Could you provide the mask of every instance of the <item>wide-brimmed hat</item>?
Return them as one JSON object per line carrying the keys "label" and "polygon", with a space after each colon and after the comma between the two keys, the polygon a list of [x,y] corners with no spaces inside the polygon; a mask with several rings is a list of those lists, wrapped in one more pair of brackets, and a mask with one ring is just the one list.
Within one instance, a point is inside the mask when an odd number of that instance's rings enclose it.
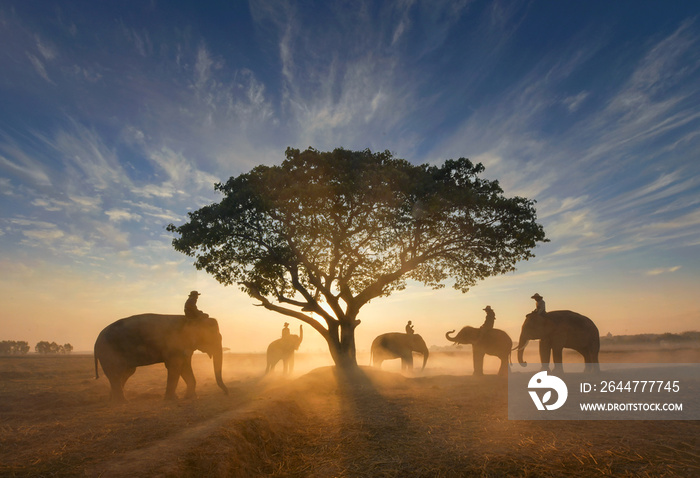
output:
{"label": "wide-brimmed hat", "polygon": [[288,321],[287,323],[286,321],[284,324],[284,327],[288,327],[289,325]]}
{"label": "wide-brimmed hat", "polygon": [[191,291],[189,295],[192,296],[197,296],[202,295],[197,291]]}
{"label": "wide-brimmed hat", "polygon": [[544,298],[537,293],[535,293],[531,298],[536,300],[541,299],[542,299]]}
{"label": "wide-brimmed hat", "polygon": [[492,311],[492,310],[491,306],[487,305],[483,310],[489,312],[487,311]]}

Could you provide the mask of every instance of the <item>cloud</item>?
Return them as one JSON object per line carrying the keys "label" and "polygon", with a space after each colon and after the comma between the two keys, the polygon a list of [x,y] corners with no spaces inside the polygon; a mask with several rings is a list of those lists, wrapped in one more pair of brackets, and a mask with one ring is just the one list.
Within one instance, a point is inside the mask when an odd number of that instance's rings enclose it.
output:
{"label": "cloud", "polygon": [[674,267],[660,268],[654,269],[646,271],[646,275],[652,276],[664,274],[671,273],[675,272],[681,269],[681,266],[672,266]]}
{"label": "cloud", "polygon": [[120,25],[122,33],[128,42],[131,43],[141,57],[147,57],[151,55],[153,51],[153,46],[149,34],[145,31],[141,33],[137,32],[135,29],[127,27],[121,20]]}
{"label": "cloud", "polygon": [[678,83],[682,77],[691,73],[699,66],[697,57],[692,51],[697,47],[697,38],[691,31],[692,20],[687,20],[681,24],[677,30],[652,47],[641,61],[629,79],[625,87],[610,105],[610,110],[636,111],[652,102],[655,96],[668,90],[668,88]]}
{"label": "cloud", "polygon": [[[149,158],[152,161],[165,173],[167,179],[162,186],[170,187],[176,192],[180,194],[185,194],[185,191],[196,191],[202,188],[211,190],[214,183],[218,182],[218,178],[195,167],[195,165],[181,153],[175,152],[168,148],[163,148],[157,151],[151,151]],[[154,195],[155,188],[151,185],[149,191]]]}
{"label": "cloud", "polygon": [[564,104],[570,112],[576,112],[580,107],[588,96],[590,92],[586,91],[582,91],[576,95],[567,97],[563,101]]}
{"label": "cloud", "polygon": [[197,52],[195,67],[195,88],[198,92],[202,92],[209,81],[211,76],[211,71],[215,63],[212,59],[208,51],[204,45],[201,44]]}
{"label": "cloud", "polygon": [[56,130],[52,136],[41,133],[35,133],[36,137],[52,150],[61,160],[68,177],[73,183],[77,182],[99,191],[103,191],[113,186],[129,186],[131,182],[115,152],[106,145],[99,134],[94,130],[88,128],[69,117],[68,122],[71,128],[63,128]]}
{"label": "cloud", "polygon": [[27,52],[27,56],[29,59],[36,72],[40,76],[49,83],[54,84],[54,83],[49,77],[45,67],[42,61],[32,54]]}
{"label": "cloud", "polygon": [[4,156],[0,155],[0,167],[33,183],[43,186],[50,186],[52,183],[43,165],[39,162],[28,156],[21,151],[13,148],[6,144],[1,144],[0,149],[7,152],[10,148],[15,150],[10,153],[16,161],[12,161]]}
{"label": "cloud", "polygon": [[31,201],[31,205],[42,208],[48,211],[54,212],[64,210],[65,206],[69,204],[68,202],[61,202],[49,199],[40,198],[36,198]]}
{"label": "cloud", "polygon": [[172,211],[141,201],[137,202],[129,200],[125,203],[140,211],[140,215],[143,215],[158,219],[165,223],[178,222],[183,220],[183,216]]}
{"label": "cloud", "polygon": [[114,222],[131,221],[139,221],[142,217],[127,210],[121,209],[111,209],[104,212],[109,217],[110,221]]}
{"label": "cloud", "polygon": [[55,48],[48,43],[41,40],[37,34],[35,37],[37,49],[45,60],[53,60],[57,55]]}

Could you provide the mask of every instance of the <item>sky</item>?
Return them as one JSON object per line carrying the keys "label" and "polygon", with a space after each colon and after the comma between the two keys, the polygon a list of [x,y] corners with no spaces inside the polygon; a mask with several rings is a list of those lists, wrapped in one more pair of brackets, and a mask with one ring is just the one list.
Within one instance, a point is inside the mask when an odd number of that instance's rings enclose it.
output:
{"label": "sky", "polygon": [[[168,224],[184,224],[190,211],[222,199],[212,186],[260,165],[281,164],[286,147],[388,151],[415,164],[440,164],[450,158],[467,157],[487,167],[482,177],[498,180],[507,195],[532,198],[550,242],[537,246],[534,258],[518,264],[515,272],[487,279],[463,294],[448,287],[437,291],[417,285],[370,303],[361,311],[357,350],[365,351],[378,333],[403,330],[408,319],[429,345],[448,345],[444,332],[482,323],[486,304],[496,311],[496,325],[516,340],[525,314],[534,309],[533,293],[544,295],[548,310],[571,309],[592,318],[602,334],[677,333],[700,328],[700,6],[694,2],[629,1],[609,2],[430,1],[402,0],[379,2],[192,1],[3,1],[0,10],[0,340],[55,341],[88,351],[102,328],[120,318],[144,312],[180,313],[190,290],[201,291],[198,307],[219,320],[224,344],[234,352],[261,352],[279,335],[286,318],[262,308],[235,287],[223,287],[172,248]],[[322,338],[309,329],[300,351],[327,351]]]}

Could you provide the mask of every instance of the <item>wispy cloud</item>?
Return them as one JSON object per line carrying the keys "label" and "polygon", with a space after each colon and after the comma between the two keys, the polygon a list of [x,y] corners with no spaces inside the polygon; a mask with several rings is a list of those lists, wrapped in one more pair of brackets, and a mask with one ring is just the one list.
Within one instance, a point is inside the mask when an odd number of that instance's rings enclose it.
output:
{"label": "wispy cloud", "polygon": [[110,221],[116,222],[129,221],[138,221],[142,218],[139,214],[135,214],[128,210],[115,208],[115,209],[106,210],[105,214],[109,217]]}
{"label": "wispy cloud", "polygon": [[26,153],[15,141],[6,135],[2,135],[0,143],[0,168],[13,175],[16,175],[29,182],[41,186],[50,186],[52,182],[49,175],[48,169],[44,163],[31,155]]}
{"label": "wispy cloud", "polygon": [[646,275],[652,276],[664,274],[671,273],[675,272],[681,269],[681,266],[672,266],[674,267],[660,268],[654,269],[646,271]]}
{"label": "wispy cloud", "polygon": [[38,58],[31,53],[27,53],[27,56],[30,61],[36,72],[40,76],[49,83],[54,84],[54,83],[48,75],[44,63]]}

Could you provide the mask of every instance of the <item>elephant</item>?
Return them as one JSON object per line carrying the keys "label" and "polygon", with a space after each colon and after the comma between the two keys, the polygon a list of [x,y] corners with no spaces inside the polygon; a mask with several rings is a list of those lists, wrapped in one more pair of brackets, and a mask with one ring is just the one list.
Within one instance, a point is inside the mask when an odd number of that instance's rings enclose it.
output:
{"label": "elephant", "polygon": [[267,365],[265,375],[273,371],[277,363],[282,359],[283,365],[283,374],[288,375],[293,372],[294,364],[294,353],[299,347],[303,339],[303,329],[300,324],[300,331],[299,335],[291,334],[285,337],[276,340],[270,343],[267,349]]}
{"label": "elephant", "polygon": [[95,374],[99,379],[98,360],[110,382],[112,401],[125,401],[123,387],[128,379],[135,371],[136,367],[158,363],[164,363],[168,371],[165,399],[177,399],[175,392],[181,375],[187,386],[185,398],[195,397],[196,382],[190,361],[195,350],[206,352],[213,361],[215,378],[219,387],[228,395],[228,390],[222,379],[222,340],[217,321],[212,318],[187,318],[183,315],[167,315],[147,313],[120,319],[104,328],[97,338],[94,348]]}
{"label": "elephant", "polygon": [[473,350],[473,361],[474,375],[483,375],[483,361],[485,353],[500,358],[501,364],[498,375],[507,375],[509,368],[512,345],[512,341],[508,334],[502,330],[498,329],[490,329],[484,332],[484,336],[480,338],[481,329],[469,326],[464,326],[455,337],[449,336],[456,331],[453,330],[445,334],[446,338],[456,344],[472,344]]}
{"label": "elephant", "polygon": [[375,338],[371,346],[370,364],[374,363],[374,366],[381,368],[382,361],[397,358],[401,358],[401,369],[413,370],[413,351],[423,355],[423,364],[421,370],[424,370],[428,359],[429,353],[428,349],[423,339],[419,334],[395,333],[385,333]]}
{"label": "elephant", "polygon": [[584,357],[586,372],[599,372],[598,356],[600,348],[600,338],[598,328],[591,319],[575,312],[567,310],[555,310],[541,315],[534,312],[528,314],[523,324],[518,345],[518,361],[523,366],[527,365],[522,355],[529,340],[540,339],[539,347],[540,359],[544,369],[548,369],[551,351],[554,364],[554,371],[563,372],[562,357],[562,348],[570,348],[576,350]]}

